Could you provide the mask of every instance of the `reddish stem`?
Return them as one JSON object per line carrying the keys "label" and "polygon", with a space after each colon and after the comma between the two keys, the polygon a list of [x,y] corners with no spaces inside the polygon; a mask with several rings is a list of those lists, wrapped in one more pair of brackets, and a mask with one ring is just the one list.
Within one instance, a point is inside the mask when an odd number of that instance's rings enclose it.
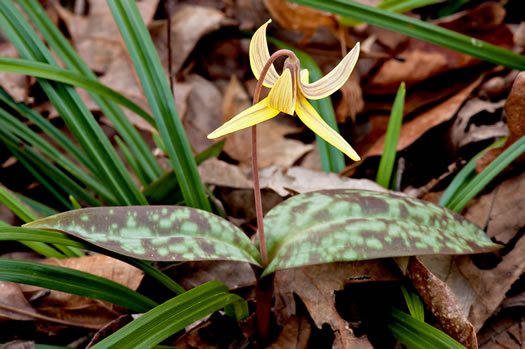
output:
{"label": "reddish stem", "polygon": [[[273,274],[261,279],[257,274],[256,299],[256,315],[258,336],[260,340],[259,347],[262,347],[270,334],[271,304],[273,293]],[[255,204],[258,231],[259,235],[260,251],[263,269],[267,266],[268,262],[267,249],[264,231],[262,202],[259,178],[256,141],[256,124],[252,128],[252,166],[254,186]],[[297,58],[293,52],[289,50],[279,50],[272,55],[266,63],[261,72],[254,92],[253,103],[254,105],[258,103],[260,98],[260,94],[263,84],[264,79],[273,62],[278,58],[282,56]]]}

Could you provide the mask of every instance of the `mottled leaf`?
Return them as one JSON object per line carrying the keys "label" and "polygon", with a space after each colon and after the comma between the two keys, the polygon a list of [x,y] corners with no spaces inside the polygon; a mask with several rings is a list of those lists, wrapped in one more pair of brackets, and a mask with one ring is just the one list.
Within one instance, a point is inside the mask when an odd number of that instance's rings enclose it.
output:
{"label": "mottled leaf", "polygon": [[30,227],[60,231],[71,234],[103,248],[125,255],[146,260],[165,261],[225,260],[241,261],[259,265],[259,256],[258,252],[249,239],[240,229],[226,220],[203,210],[177,206],[133,206],[129,207],[105,207],[89,208],[65,212],[26,224]]}
{"label": "mottled leaf", "polygon": [[388,257],[433,254],[461,254],[485,252],[496,249],[499,245],[492,243],[482,230],[459,215],[449,210],[431,203],[389,193],[355,190],[327,190],[298,195],[273,208],[264,219],[267,241],[269,264],[264,273],[268,274],[277,270],[301,266],[339,261],[363,260]]}

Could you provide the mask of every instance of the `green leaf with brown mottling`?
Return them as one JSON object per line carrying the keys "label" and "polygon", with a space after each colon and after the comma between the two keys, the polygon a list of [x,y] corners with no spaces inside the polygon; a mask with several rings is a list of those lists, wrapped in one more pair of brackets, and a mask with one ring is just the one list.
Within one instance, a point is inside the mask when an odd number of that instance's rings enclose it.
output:
{"label": "green leaf with brown mottling", "polygon": [[117,253],[145,260],[165,261],[226,260],[241,261],[257,265],[261,264],[259,253],[246,235],[238,228],[226,220],[211,213],[201,210],[187,207],[175,206],[131,206],[129,207],[106,207],[88,208],[70,211],[41,219],[24,225],[28,227],[60,231],[76,236],[93,244]]}
{"label": "green leaf with brown mottling", "polygon": [[277,270],[315,264],[343,261],[363,260],[388,257],[435,254],[465,254],[491,251],[500,247],[490,240],[482,230],[459,215],[450,210],[431,203],[389,193],[355,190],[327,190],[298,195],[273,208],[264,219],[267,243],[269,264],[263,274],[268,274]]}

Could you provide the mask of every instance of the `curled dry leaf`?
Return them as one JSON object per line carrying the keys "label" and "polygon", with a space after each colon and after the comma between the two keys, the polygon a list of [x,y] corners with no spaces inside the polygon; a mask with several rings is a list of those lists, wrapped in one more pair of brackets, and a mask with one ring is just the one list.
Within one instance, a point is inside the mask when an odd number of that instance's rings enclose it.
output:
{"label": "curled dry leaf", "polygon": [[[467,208],[466,217],[480,226],[484,225],[489,213],[490,219],[488,229],[488,235],[507,245],[502,251],[503,255],[501,260],[493,269],[481,269],[475,266],[469,257],[458,257],[458,264],[460,271],[471,284],[476,296],[469,313],[469,319],[478,331],[485,322],[498,308],[504,299],[507,292],[513,284],[525,271],[525,238],[518,233],[525,224],[523,214],[525,173],[519,176],[505,181],[490,193],[485,194],[475,201]],[[494,206],[490,214],[489,206],[494,198]]]}
{"label": "curled dry leaf", "polygon": [[[500,154],[507,148],[521,137],[525,135],[525,72],[522,72],[517,75],[508,98],[507,99],[504,106],[508,128],[510,134],[503,148],[492,149],[484,154],[476,163],[476,169],[479,173],[487,166]],[[525,154],[523,154],[515,160],[518,161],[523,161],[525,158]]]}
{"label": "curled dry leaf", "polygon": [[[106,302],[52,290],[48,296],[42,298],[37,309],[39,312],[48,316],[64,320],[91,325],[104,325],[121,314],[123,310],[116,306]],[[64,259],[60,260],[54,259],[49,259],[44,263],[80,270],[109,279],[132,289],[136,291],[143,277],[143,272],[123,262],[104,255],[97,255],[84,257]],[[41,290],[39,286],[21,285],[22,290],[26,296],[33,294]]]}
{"label": "curled dry leaf", "polygon": [[469,349],[477,349],[477,345],[476,332],[459,305],[455,296],[447,284],[431,273],[421,262],[417,257],[410,257],[406,274],[423,300],[427,307],[438,320],[440,325],[444,330],[448,334]]}
{"label": "curled dry leaf", "polygon": [[276,310],[280,319],[284,324],[295,312],[294,294],[300,297],[317,327],[321,328],[327,322],[335,332],[336,338],[332,348],[373,348],[366,336],[355,337],[347,322],[341,318],[335,307],[335,295],[334,291],[343,289],[344,285],[355,279],[364,279],[368,281],[378,281],[397,280],[395,269],[382,260],[373,260],[364,262],[332,263],[283,270],[276,272],[274,284],[276,297]]}
{"label": "curled dry leaf", "polygon": [[478,337],[480,346],[480,349],[522,349],[525,344],[525,315],[521,315],[518,319],[506,317],[502,318],[495,322],[491,321],[488,324],[481,332]]}
{"label": "curled dry leaf", "polygon": [[342,99],[336,108],[336,118],[338,123],[344,123],[349,117],[355,124],[357,112],[358,113],[362,111],[364,107],[364,103],[362,90],[360,84],[360,80],[358,74],[352,74],[345,84],[341,87]]}
{"label": "curled dry leaf", "polygon": [[[26,314],[28,313],[36,313],[36,310],[32,307],[24,296],[21,289],[19,285],[15,283],[0,281],[0,322],[3,320],[34,320],[34,318]],[[18,310],[22,310],[25,314],[21,313],[14,312],[9,310],[2,307],[2,305],[7,305],[8,307],[15,308]]]}
{"label": "curled dry leaf", "polygon": [[305,317],[291,316],[284,326],[279,336],[267,349],[278,349],[301,348],[307,348],[307,346],[311,331],[311,326],[309,322]]}
{"label": "curled dry leaf", "polygon": [[[470,94],[481,82],[483,77],[481,76],[464,88],[459,92],[438,105],[423,113],[406,123],[402,125],[397,146],[397,151],[403,150],[422,136],[425,132],[442,123],[451,119],[456,113],[459,108]],[[383,152],[385,137],[383,134],[374,144],[362,157],[362,159],[370,156],[381,155]]]}
{"label": "curled dry leaf", "polygon": [[496,138],[503,137],[508,134],[508,130],[502,118],[502,111],[505,100],[501,100],[497,102],[486,101],[479,98],[472,98],[465,102],[465,103],[458,112],[450,131],[450,143],[455,151],[471,143]]}

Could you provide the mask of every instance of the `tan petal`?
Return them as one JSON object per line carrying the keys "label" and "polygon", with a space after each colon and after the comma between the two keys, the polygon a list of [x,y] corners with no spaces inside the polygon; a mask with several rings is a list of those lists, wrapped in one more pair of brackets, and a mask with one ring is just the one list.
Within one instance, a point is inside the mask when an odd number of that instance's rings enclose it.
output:
{"label": "tan petal", "polygon": [[288,114],[293,115],[294,111],[296,95],[296,81],[293,80],[291,72],[289,69],[285,69],[282,74],[271,89],[268,96],[268,106],[272,108]]}
{"label": "tan petal", "polygon": [[[266,37],[266,28],[271,21],[271,19],[260,27],[259,27],[253,36],[249,48],[250,65],[253,73],[256,78],[259,79],[263,69],[270,57]],[[268,88],[272,87],[279,77],[279,75],[272,63],[264,79],[263,85]]]}
{"label": "tan petal", "polygon": [[302,94],[299,93],[297,99],[295,110],[298,116],[305,125],[326,141],[344,153],[355,161],[359,161],[360,157],[341,135],[331,128],[319,115],[313,107]]}
{"label": "tan petal", "polygon": [[315,100],[324,98],[330,95],[339,89],[348,79],[355,66],[359,55],[360,45],[358,42],[355,46],[332,71],[318,81],[311,83],[303,82],[302,73],[301,76],[300,87],[303,94],[309,99]]}
{"label": "tan petal", "polygon": [[207,138],[212,139],[217,138],[236,131],[249,127],[274,117],[279,114],[279,110],[268,107],[268,98],[263,99],[263,100],[238,114],[220,127],[207,136]]}

